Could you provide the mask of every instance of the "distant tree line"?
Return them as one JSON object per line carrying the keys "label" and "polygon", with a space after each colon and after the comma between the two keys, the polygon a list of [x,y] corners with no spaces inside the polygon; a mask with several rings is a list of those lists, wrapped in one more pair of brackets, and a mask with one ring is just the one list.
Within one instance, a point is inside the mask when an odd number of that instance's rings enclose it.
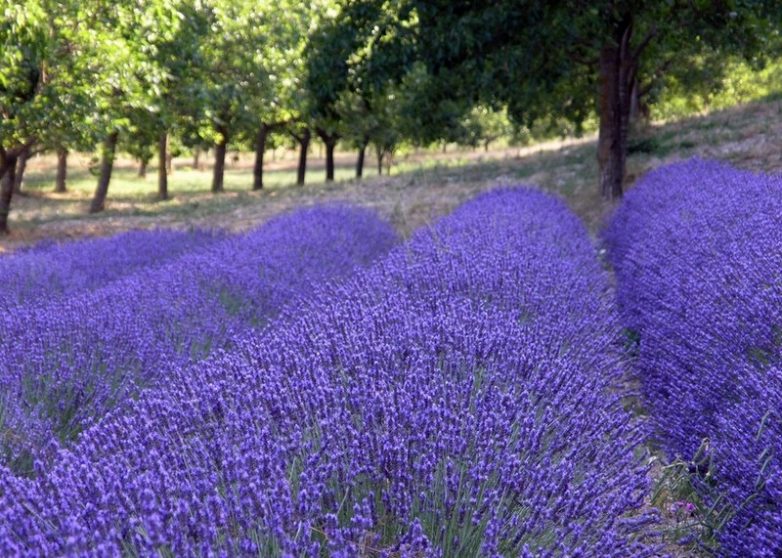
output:
{"label": "distant tree line", "polygon": [[251,147],[255,154],[253,189],[264,188],[264,156],[269,147],[284,141],[299,147],[298,184],[304,183],[309,145],[317,137],[325,147],[327,180],[334,180],[334,151],[338,143],[357,150],[356,177],[363,176],[367,152],[375,154],[378,171],[403,141],[416,145],[453,142],[477,146],[545,122],[568,122],[578,132],[589,118],[597,118],[601,193],[607,198],[621,196],[630,120],[656,101],[667,74],[685,77],[677,81],[698,90],[718,84],[725,58],[740,56],[758,64],[779,45],[780,2],[771,0],[567,1],[339,0],[116,0],[9,0],[0,12],[0,230],[5,233],[12,197],[20,186],[28,158],[39,152],[57,153],[56,191],[66,191],[68,152],[98,151],[97,182],[90,212],[103,211],[117,151],[124,150],[139,160],[143,174],[149,161],[158,158],[158,198],[167,200],[172,148],[191,151],[196,159],[208,148],[214,153],[212,191],[222,192],[228,147]]}

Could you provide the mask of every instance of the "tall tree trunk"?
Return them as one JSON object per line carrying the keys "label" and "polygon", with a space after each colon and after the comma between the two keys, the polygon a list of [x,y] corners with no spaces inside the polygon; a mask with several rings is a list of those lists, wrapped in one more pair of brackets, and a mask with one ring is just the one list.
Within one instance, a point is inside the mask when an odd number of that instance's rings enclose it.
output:
{"label": "tall tree trunk", "polygon": [[378,175],[382,175],[383,153],[382,147],[376,146],[377,167]]}
{"label": "tall tree trunk", "polygon": [[55,187],[55,193],[63,193],[67,191],[66,185],[67,175],[67,159],[68,151],[62,147],[57,150],[57,167]]}
{"label": "tall tree trunk", "polygon": [[193,169],[196,170],[200,170],[200,148],[196,147],[193,151]]}
{"label": "tall tree trunk", "polygon": [[147,172],[148,161],[145,159],[141,159],[139,162],[138,177],[141,178],[146,178]]}
{"label": "tall tree trunk", "polygon": [[90,207],[90,213],[97,213],[103,211],[104,209],[113,167],[118,139],[119,135],[119,131],[113,131],[105,140],[102,149],[100,174],[98,184],[92,201]]}
{"label": "tall tree trunk", "polygon": [[308,151],[311,138],[311,133],[309,129],[305,129],[302,134],[302,135],[297,138],[300,144],[300,149],[297,173],[297,185],[304,185],[306,176],[307,156]]}
{"label": "tall tree trunk", "polygon": [[317,128],[316,131],[322,142],[325,147],[326,153],[326,182],[334,182],[335,170],[334,155],[336,144],[340,137],[338,133],[330,133],[326,130],[321,128]]}
{"label": "tall tree trunk", "polygon": [[168,200],[168,166],[169,136],[167,132],[163,132],[159,137],[158,142],[158,198],[161,200]]}
{"label": "tall tree trunk", "polygon": [[269,128],[266,124],[261,124],[256,134],[255,143],[255,159],[253,173],[253,190],[257,191],[263,189],[263,165]]}
{"label": "tall tree trunk", "polygon": [[225,163],[228,139],[227,131],[221,130],[221,138],[215,147],[215,162],[213,172],[212,192],[220,192],[224,191],[224,179]]}
{"label": "tall tree trunk", "polygon": [[333,182],[335,175],[335,168],[334,155],[336,143],[336,138],[334,138],[325,143],[326,153],[326,182]]}
{"label": "tall tree trunk", "polygon": [[360,180],[363,176],[363,170],[364,166],[366,149],[367,143],[365,142],[360,145],[358,152],[358,155],[356,165],[356,178]]}
{"label": "tall tree trunk", "polygon": [[14,187],[17,161],[17,156],[5,156],[4,163],[0,170],[0,234],[6,234],[9,232],[8,225],[8,218],[10,211]]}
{"label": "tall tree trunk", "polygon": [[15,177],[13,185],[13,190],[15,194],[22,194],[22,185],[27,164],[30,154],[31,148],[24,148],[18,156],[15,172]]}
{"label": "tall tree trunk", "polygon": [[629,50],[629,43],[632,30],[632,24],[626,24],[623,28],[618,41],[603,47],[600,52],[599,63],[600,76],[598,158],[601,194],[604,199],[609,200],[622,196],[626,163],[631,91],[632,83],[635,78],[635,63]]}

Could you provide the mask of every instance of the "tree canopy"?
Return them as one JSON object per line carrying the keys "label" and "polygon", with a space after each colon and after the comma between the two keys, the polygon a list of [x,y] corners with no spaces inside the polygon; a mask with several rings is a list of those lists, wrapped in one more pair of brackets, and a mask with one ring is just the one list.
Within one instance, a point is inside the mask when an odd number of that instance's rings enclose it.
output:
{"label": "tree canopy", "polygon": [[230,144],[255,150],[254,190],[263,188],[264,153],[274,133],[295,138],[301,148],[298,182],[303,183],[310,138],[318,137],[326,147],[326,179],[334,179],[334,150],[338,141],[359,151],[356,174],[362,175],[366,148],[374,146],[380,168],[403,141],[418,146],[450,141],[475,146],[548,122],[567,122],[577,134],[587,123],[599,122],[598,156],[601,192],[607,199],[621,195],[631,118],[649,111],[669,87],[699,95],[719,87],[731,60],[742,58],[759,67],[770,53],[779,53],[782,6],[774,0],[684,0],[516,1],[480,2],[461,0],[320,0],[316,2],[232,0],[8,0],[0,14],[0,44],[4,50],[0,73],[0,231],[5,230],[17,160],[37,149],[56,151],[63,162],[69,150],[99,150],[102,164],[91,211],[103,210],[117,146],[145,162],[158,154],[158,196],[165,200],[171,145],[214,148],[213,191],[222,191],[226,152]]}

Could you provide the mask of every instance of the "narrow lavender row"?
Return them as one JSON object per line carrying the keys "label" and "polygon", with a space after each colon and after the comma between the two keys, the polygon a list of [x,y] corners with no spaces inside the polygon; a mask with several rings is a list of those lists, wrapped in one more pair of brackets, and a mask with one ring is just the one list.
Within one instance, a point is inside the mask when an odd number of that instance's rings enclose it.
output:
{"label": "narrow lavender row", "polygon": [[148,391],[128,410],[90,429],[50,473],[33,482],[0,475],[0,552],[57,555],[297,556],[442,556],[650,556],[653,552],[643,537],[653,518],[640,510],[648,485],[641,461],[640,433],[619,402],[622,370],[615,352],[616,332],[607,284],[585,230],[561,202],[535,191],[512,189],[481,195],[368,270],[323,290],[294,313],[287,311],[261,335],[248,336],[236,349],[172,375],[167,389]]}
{"label": "narrow lavender row", "polygon": [[43,244],[21,252],[0,257],[0,310],[10,310],[20,304],[29,303],[40,303],[63,296],[104,287],[109,283],[148,266],[162,265],[190,251],[207,247],[221,238],[219,234],[202,231],[181,232],[169,230],[133,231],[104,238],[84,240],[57,244]]}
{"label": "narrow lavender row", "polygon": [[4,348],[0,356],[0,380],[4,388],[0,401],[0,445],[3,461],[19,473],[31,474],[36,457],[42,466],[55,457],[60,443],[73,441],[83,429],[145,387],[165,380],[167,372],[229,345],[232,339],[249,328],[259,328],[286,304],[309,292],[318,282],[345,275],[386,253],[397,240],[392,228],[364,209],[333,205],[300,210],[274,219],[254,232],[224,239],[207,249],[196,251],[164,266],[140,271],[97,291],[65,298],[47,305],[24,305],[0,317],[0,336]]}
{"label": "narrow lavender row", "polygon": [[654,170],[629,192],[605,234],[617,276],[618,298],[625,323],[639,341],[636,364],[650,413],[656,422],[660,442],[670,458],[690,460],[705,446],[708,460],[694,472],[693,481],[700,490],[706,508],[714,506],[730,519],[719,535],[722,556],[770,556],[782,555],[782,318],[782,179],[740,171],[716,162],[695,160]]}

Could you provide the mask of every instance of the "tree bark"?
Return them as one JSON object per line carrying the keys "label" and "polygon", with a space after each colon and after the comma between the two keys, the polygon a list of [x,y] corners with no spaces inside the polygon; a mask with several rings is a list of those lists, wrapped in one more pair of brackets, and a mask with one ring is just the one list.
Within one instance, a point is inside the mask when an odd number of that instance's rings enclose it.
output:
{"label": "tree bark", "polygon": [[22,194],[22,185],[27,164],[30,154],[30,148],[26,148],[19,154],[15,170],[15,176],[13,186],[14,194]]}
{"label": "tree bark", "polygon": [[297,173],[297,185],[302,186],[304,185],[306,176],[307,156],[308,151],[311,138],[311,133],[309,129],[305,129],[301,136],[296,137],[300,144],[300,149]]}
{"label": "tree bark", "polygon": [[143,159],[139,161],[138,177],[141,178],[146,178],[147,172],[148,161],[144,159]]}
{"label": "tree bark", "polygon": [[263,189],[263,165],[269,128],[266,124],[261,124],[257,132],[255,140],[255,159],[253,173],[253,190],[255,191]]}
{"label": "tree bark", "polygon": [[115,157],[117,144],[119,135],[119,131],[113,131],[105,140],[102,149],[100,174],[98,184],[92,201],[90,207],[89,213],[97,213],[103,211],[105,207],[105,202],[113,169],[113,165]]}
{"label": "tree bark", "polygon": [[7,156],[4,159],[3,164],[0,168],[0,234],[6,234],[9,232],[8,225],[8,220],[14,188],[17,160],[17,156]]}
{"label": "tree bark", "polygon": [[609,200],[622,196],[626,162],[632,84],[635,79],[636,63],[629,48],[632,26],[630,21],[620,27],[619,39],[604,46],[600,51],[599,64],[600,75],[598,156],[601,194],[604,199]]}
{"label": "tree bark", "polygon": [[356,165],[356,178],[360,180],[363,176],[363,171],[365,159],[366,147],[366,142],[361,144],[358,151],[358,155]]}
{"label": "tree bark", "polygon": [[168,200],[168,166],[169,136],[167,132],[163,132],[159,137],[158,142],[158,198],[161,200]]}
{"label": "tree bark", "polygon": [[67,177],[67,159],[68,151],[62,147],[57,150],[57,159],[58,157],[55,187],[55,193],[63,193],[67,191],[66,183]]}
{"label": "tree bark", "polygon": [[195,148],[193,152],[193,169],[196,170],[200,170],[200,148]]}
{"label": "tree bark", "polygon": [[228,139],[227,131],[221,130],[221,138],[215,147],[215,162],[213,172],[212,192],[216,193],[224,191],[224,179],[225,163]]}
{"label": "tree bark", "polygon": [[335,138],[325,142],[326,152],[326,182],[333,182],[335,175],[334,153],[337,139]]}
{"label": "tree bark", "polygon": [[335,170],[334,155],[336,144],[340,137],[338,133],[330,133],[326,130],[318,127],[316,130],[326,149],[326,182],[334,182]]}
{"label": "tree bark", "polygon": [[166,143],[167,141],[166,149],[165,164],[167,175],[168,177],[174,174],[173,156],[172,152],[170,148],[170,137],[167,133],[166,138]]}
{"label": "tree bark", "polygon": [[382,175],[383,152],[383,149],[378,146],[376,146],[377,166],[378,176]]}

